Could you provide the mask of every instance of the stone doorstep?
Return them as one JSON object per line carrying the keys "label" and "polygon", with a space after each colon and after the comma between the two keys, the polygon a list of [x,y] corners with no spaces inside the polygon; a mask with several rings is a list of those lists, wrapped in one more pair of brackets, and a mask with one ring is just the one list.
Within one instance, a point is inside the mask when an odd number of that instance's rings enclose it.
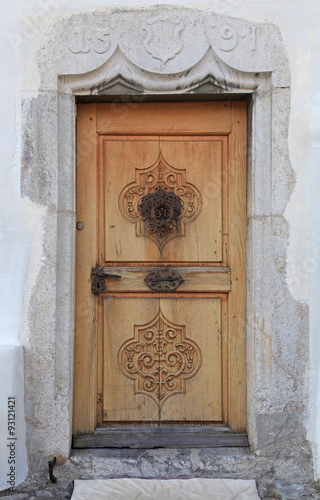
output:
{"label": "stone doorstep", "polygon": [[63,488],[50,488],[42,490],[43,489],[30,492],[20,493],[15,493],[11,495],[2,496],[0,500],[42,500],[50,498],[56,500],[62,500],[71,499],[72,492],[67,489]]}
{"label": "stone doorstep", "polygon": [[[52,498],[55,500],[70,500],[72,495],[73,486],[71,482],[68,486],[66,483],[62,486],[48,485],[47,489],[43,489],[43,485],[41,485],[41,489],[37,490],[33,490],[29,492],[16,492],[11,495],[2,494],[6,492],[0,492],[0,496],[1,500],[43,500],[48,498]],[[316,484],[305,485],[305,491],[300,500],[319,500],[320,496],[320,486]],[[263,500],[273,500],[281,498],[277,492],[273,488],[268,497],[262,497]]]}
{"label": "stone doorstep", "polygon": [[[34,491],[29,493],[15,493],[11,495],[2,496],[0,495],[1,500],[43,500],[47,498],[52,498],[55,500],[62,500],[71,499],[72,493],[66,490],[67,489],[63,490],[56,487],[51,489]],[[304,494],[301,498],[301,500],[319,500],[320,496],[320,492],[318,487],[307,486]],[[276,493],[274,493],[274,496],[263,497],[263,500],[273,500],[282,498]]]}
{"label": "stone doorstep", "polygon": [[[73,449],[70,457],[65,464],[54,468],[54,474],[57,478],[57,483],[53,484],[49,483],[47,470],[43,471],[37,476],[29,477],[27,482],[17,488],[16,493],[0,492],[0,500],[39,500],[47,498],[58,500],[70,499],[72,492],[72,480],[77,479],[100,479],[128,477],[136,478],[179,479],[195,477],[247,479],[256,479],[260,497],[265,500],[281,498],[274,489],[274,477],[270,460],[264,457],[255,456],[248,448],[174,449],[108,449]],[[310,482],[306,487],[302,500],[320,500],[320,486]]]}
{"label": "stone doorstep", "polygon": [[[67,465],[69,472],[69,479],[72,470],[72,479],[120,478],[124,477],[158,479],[187,479],[193,477],[227,478],[242,479],[252,479],[256,477],[262,478],[262,492],[266,493],[266,486],[271,478],[271,464],[268,459],[255,456],[248,448],[213,448],[189,449],[185,448],[175,449],[166,448],[144,449],[104,449],[73,449]],[[58,477],[60,469],[55,469]]]}
{"label": "stone doorstep", "polygon": [[[261,498],[266,497],[269,493],[270,486],[273,481],[272,466],[269,460],[264,457],[257,457],[247,448],[228,448],[176,449],[163,448],[153,449],[73,449],[70,457],[65,464],[54,468],[54,474],[57,478],[58,484],[66,485],[76,479],[101,479],[126,477],[152,479],[187,479],[192,477],[215,478],[253,479],[257,478],[259,494]],[[46,487],[48,479],[47,470],[41,470],[37,476],[31,476],[20,490],[24,493],[29,490],[34,491],[34,485],[38,484],[39,493]]]}

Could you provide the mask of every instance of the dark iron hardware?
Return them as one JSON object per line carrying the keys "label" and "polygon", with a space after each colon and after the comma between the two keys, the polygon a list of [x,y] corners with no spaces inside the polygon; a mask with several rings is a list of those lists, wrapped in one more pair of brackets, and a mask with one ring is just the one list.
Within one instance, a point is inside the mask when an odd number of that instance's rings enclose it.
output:
{"label": "dark iron hardware", "polygon": [[178,228],[180,224],[180,217],[182,213],[183,204],[179,196],[172,192],[165,191],[162,187],[158,187],[155,192],[145,195],[141,200],[138,207],[140,216],[145,222],[146,226],[149,231],[157,233],[164,236],[166,232],[172,232]]}
{"label": "dark iron hardware", "polygon": [[91,288],[93,293],[98,295],[105,292],[106,290],[106,286],[104,278],[110,278],[119,279],[122,277],[119,275],[110,273],[108,268],[97,266],[98,267],[92,269],[91,276],[91,280],[92,284]]}
{"label": "dark iron hardware", "polygon": [[149,272],[146,276],[144,280],[148,287],[155,291],[162,292],[167,292],[175,290],[177,288],[185,281],[182,277],[178,271],[171,269],[167,267],[163,267],[159,268],[156,268]]}
{"label": "dark iron hardware", "polygon": [[57,479],[53,474],[54,465],[56,464],[56,458],[54,455],[52,462],[51,459],[48,463],[49,469],[49,476],[50,480],[52,483],[56,483],[57,481]]}

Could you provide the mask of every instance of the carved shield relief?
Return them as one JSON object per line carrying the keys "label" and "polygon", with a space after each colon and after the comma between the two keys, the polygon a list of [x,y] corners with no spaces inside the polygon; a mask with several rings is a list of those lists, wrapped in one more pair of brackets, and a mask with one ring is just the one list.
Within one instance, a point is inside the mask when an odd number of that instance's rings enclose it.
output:
{"label": "carved shield relief", "polygon": [[152,19],[146,22],[143,28],[146,36],[143,41],[144,46],[147,52],[153,57],[160,60],[165,64],[171,59],[181,52],[183,46],[183,42],[181,38],[181,34],[185,28],[183,20],[179,19],[180,20],[175,19],[171,16],[163,16]]}

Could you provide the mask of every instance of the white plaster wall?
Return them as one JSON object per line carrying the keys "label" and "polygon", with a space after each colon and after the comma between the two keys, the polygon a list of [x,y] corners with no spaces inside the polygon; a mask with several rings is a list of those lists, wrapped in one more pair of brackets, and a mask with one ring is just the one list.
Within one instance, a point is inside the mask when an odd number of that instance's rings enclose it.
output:
{"label": "white plaster wall", "polygon": [[[290,248],[288,256],[288,284],[294,299],[310,304],[310,352],[311,356],[309,437],[313,445],[316,467],[316,475],[320,474],[320,346],[318,328],[320,321],[320,223],[318,215],[319,207],[318,203],[320,183],[319,155],[320,77],[319,48],[320,0],[259,0],[245,1],[209,0],[205,1],[189,0],[171,0],[170,4],[179,6],[214,7],[226,14],[262,21],[273,21],[280,27],[288,53],[292,76],[292,101],[289,142],[291,161],[296,174],[296,184],[286,214],[290,227]],[[20,198],[20,92],[30,94],[37,89],[38,78],[33,61],[46,32],[55,20],[67,14],[104,5],[129,6],[149,6],[154,4],[148,1],[120,0],[113,2],[106,0],[16,0],[2,4],[2,14],[0,20],[1,81],[2,99],[0,129],[1,146],[0,181],[0,312],[0,344],[5,345],[10,353],[18,342],[27,343],[30,333],[26,317],[22,324],[23,310],[23,297],[31,293],[34,286],[34,272],[42,258],[41,237],[45,228],[42,223],[44,214],[34,205]],[[13,375],[17,391],[20,383],[17,376]],[[5,387],[6,381],[0,378],[0,391]],[[5,465],[0,451],[0,470]],[[25,469],[21,457],[21,471]],[[2,447],[4,440],[2,434],[0,440]]]}
{"label": "white plaster wall", "polygon": [[311,78],[312,88],[310,122],[309,128],[311,147],[310,153],[309,190],[309,232],[308,236],[310,241],[309,258],[308,264],[310,273],[309,294],[310,316],[310,333],[311,373],[310,379],[311,399],[310,426],[310,437],[314,445],[314,449],[316,468],[316,472],[320,477],[320,371],[319,367],[320,339],[320,252],[320,220],[319,211],[320,205],[319,201],[320,185],[320,68],[319,59],[320,37],[320,2],[315,1],[313,13],[312,66],[311,68],[312,72]]}
{"label": "white plaster wall", "polygon": [[[23,410],[24,402],[24,385],[23,362],[23,353],[22,346],[6,346],[0,345],[0,379],[2,383],[0,385],[0,434],[1,438],[0,459],[0,489],[5,489],[10,488],[24,480],[27,472],[25,440],[24,441],[25,430],[25,426]],[[8,419],[10,423],[10,427],[8,427]]]}

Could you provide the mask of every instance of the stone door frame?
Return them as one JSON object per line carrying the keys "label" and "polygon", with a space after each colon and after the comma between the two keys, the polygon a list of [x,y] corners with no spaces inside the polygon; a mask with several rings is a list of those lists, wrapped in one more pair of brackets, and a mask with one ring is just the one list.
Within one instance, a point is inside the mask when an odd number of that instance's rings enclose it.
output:
{"label": "stone door frame", "polygon": [[[292,326],[285,317],[289,306],[292,322],[297,318],[300,335],[307,335],[307,323],[301,320],[298,309],[287,289],[285,278],[274,265],[275,259],[284,263],[288,241],[282,237],[287,228],[284,213],[293,185],[293,174],[288,153],[287,137],[290,102],[290,81],[287,58],[279,29],[272,23],[258,23],[217,14],[213,11],[182,8],[159,7],[147,9],[125,10],[100,9],[74,15],[58,21],[47,35],[36,61],[39,80],[39,91],[31,96],[26,93],[23,103],[23,143],[22,195],[41,211],[42,223],[46,230],[41,234],[42,250],[34,292],[27,299],[26,311],[31,339],[25,346],[25,378],[33,382],[26,384],[26,411],[29,453],[41,452],[44,461],[52,452],[69,456],[71,441],[73,366],[75,243],[75,181],[76,169],[75,154],[76,100],[87,99],[128,102],[128,111],[138,100],[221,99],[247,98],[249,103],[248,140],[247,233],[247,374],[248,437],[253,450],[272,456],[275,447],[288,450],[287,435],[282,431],[285,420],[294,436],[305,436],[303,387],[294,390],[286,385],[285,373],[277,368],[277,384],[283,384],[284,392],[276,387],[272,369],[275,360],[280,359],[285,337]],[[285,414],[285,398],[298,409]],[[280,435],[279,441],[270,446],[270,432]],[[275,296],[282,293],[282,305],[275,310]],[[32,415],[36,405],[41,426],[37,426]],[[170,40],[161,45],[159,32],[167,34],[161,40]],[[287,451],[295,459],[299,452]],[[297,338],[299,332],[293,331],[292,339]]]}

